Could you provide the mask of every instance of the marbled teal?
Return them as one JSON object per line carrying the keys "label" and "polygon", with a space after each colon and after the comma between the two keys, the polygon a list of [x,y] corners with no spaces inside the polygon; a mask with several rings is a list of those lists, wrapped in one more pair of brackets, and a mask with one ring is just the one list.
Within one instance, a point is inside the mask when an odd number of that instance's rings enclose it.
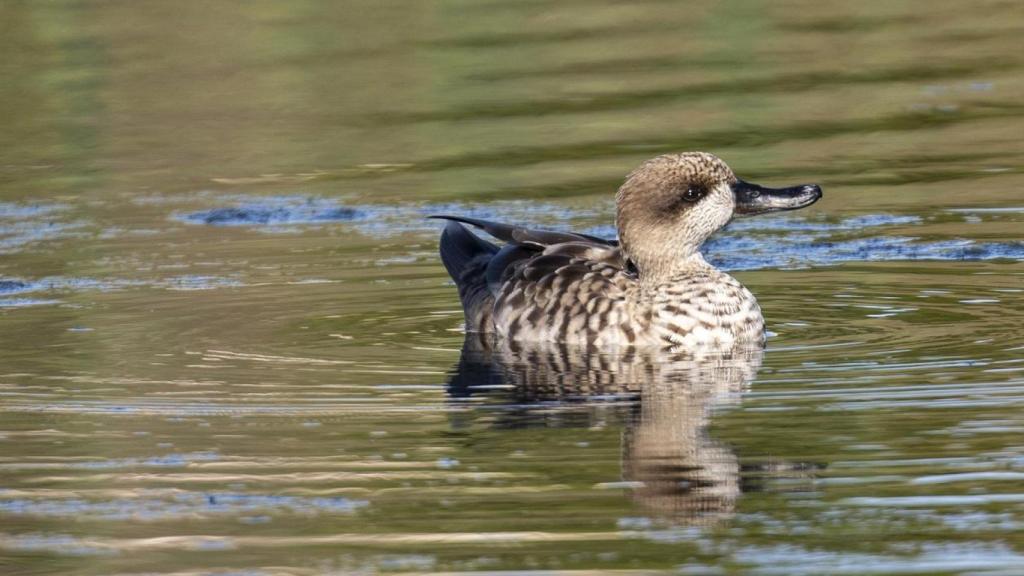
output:
{"label": "marbled teal", "polygon": [[[599,346],[653,346],[677,349],[730,349],[740,346],[762,346],[765,339],[763,315],[754,296],[737,280],[707,263],[699,251],[706,240],[735,217],[808,207],[823,195],[818,185],[802,185],[773,190],[740,180],[722,160],[706,152],[662,155],[645,162],[627,176],[616,196],[618,241],[610,241],[583,234],[538,230],[458,216],[436,216],[448,220],[440,241],[441,259],[458,288],[468,331],[491,332],[508,339],[592,344]],[[500,247],[473,234],[463,224],[473,225],[505,243]]]}

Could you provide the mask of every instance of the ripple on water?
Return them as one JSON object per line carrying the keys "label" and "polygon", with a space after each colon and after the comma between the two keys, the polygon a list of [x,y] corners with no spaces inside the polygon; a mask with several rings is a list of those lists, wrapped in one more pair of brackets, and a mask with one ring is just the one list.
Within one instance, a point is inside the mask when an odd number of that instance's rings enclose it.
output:
{"label": "ripple on water", "polygon": [[72,518],[111,521],[155,521],[214,516],[238,517],[256,514],[267,516],[282,514],[350,514],[368,505],[368,501],[337,497],[310,497],[249,493],[177,491],[161,494],[155,490],[142,490],[135,497],[100,500],[81,498],[5,498],[0,490],[0,513],[13,516]]}
{"label": "ripple on water", "polygon": [[67,210],[67,206],[54,204],[32,204],[28,205],[5,203],[0,202],[0,254],[20,252],[31,246],[48,241],[86,236],[87,223],[83,221],[69,221],[57,218]]}
{"label": "ripple on water", "polygon": [[69,208],[66,204],[48,203],[22,203],[0,202],[0,220],[10,220],[34,218],[42,216],[49,216],[59,212],[65,211]]}
{"label": "ripple on water", "polygon": [[351,226],[361,233],[377,237],[410,232],[426,232],[436,230],[437,223],[428,219],[431,214],[454,214],[484,219],[495,219],[514,222],[533,222],[564,229],[572,219],[593,216],[592,212],[544,202],[504,201],[479,204],[447,203],[438,204],[389,206],[364,204],[348,205],[334,199],[303,195],[263,197],[251,195],[235,195],[230,197],[232,206],[222,206],[191,212],[174,212],[172,218],[189,224],[246,227],[269,232],[292,232],[313,226],[340,224]]}
{"label": "ripple on water", "polygon": [[18,280],[10,280],[0,279],[0,294],[14,294],[31,291],[32,287],[29,283]]}
{"label": "ripple on water", "polygon": [[243,200],[232,206],[215,208],[177,215],[178,219],[188,223],[221,226],[275,226],[361,220],[367,218],[367,213],[360,209],[343,206],[332,200],[312,197],[295,197],[279,196],[256,199]]}
{"label": "ripple on water", "polygon": [[903,574],[949,573],[963,571],[1015,570],[1024,564],[1024,556],[1005,545],[969,541],[958,543],[941,543],[925,542],[917,545],[918,552],[903,555],[854,553],[849,551],[837,552],[810,549],[794,544],[771,546],[748,546],[737,549],[732,555],[735,561],[752,567],[751,574],[790,576],[824,574],[848,575],[875,574]]}
{"label": "ripple on water", "polygon": [[[926,241],[913,236],[885,234],[885,227],[912,227],[925,223],[921,217],[881,214],[871,214],[847,218],[834,222],[791,216],[783,216],[735,221],[724,232],[708,241],[706,249],[709,260],[725,269],[742,270],[820,266],[858,262],[911,261],[976,261],[998,259],[1024,259],[1024,242],[982,242],[960,238]],[[858,232],[858,237],[848,238],[850,232]]]}
{"label": "ripple on water", "polygon": [[[783,215],[736,220],[705,245],[708,260],[726,270],[750,270],[823,266],[855,262],[918,261],[977,261],[999,259],[1024,260],[1024,242],[984,242],[962,238],[924,240],[904,233],[928,220],[916,215],[868,214],[837,219]],[[425,218],[433,214],[458,214],[562,230],[579,229],[574,223],[599,217],[599,211],[545,202],[503,201],[479,204],[456,203],[394,206],[372,205],[347,205],[335,199],[301,195],[264,197],[239,194],[226,197],[232,204],[190,212],[173,212],[172,219],[195,225],[246,227],[268,233],[295,233],[311,227],[331,225],[350,226],[362,234],[379,237],[411,232],[434,233],[440,224]],[[23,295],[46,292],[53,296],[69,292],[105,291],[143,286],[175,290],[204,290],[243,286],[244,282],[238,278],[202,275],[187,275],[146,281],[117,278],[0,278],[0,296],[20,296],[0,299],[0,307],[21,307],[60,303],[60,298]],[[20,250],[37,240],[61,238],[83,224],[51,220],[68,209],[60,204],[20,204],[0,203],[0,251]],[[946,210],[966,218],[1001,217],[1007,210]],[[589,234],[610,238],[616,236],[613,226],[582,227]],[[201,194],[188,200],[207,200],[210,196]],[[901,235],[886,232],[898,228]]]}
{"label": "ripple on water", "polygon": [[[919,226],[926,220],[916,215],[866,214],[835,220],[810,217],[784,215],[736,220],[705,245],[710,260],[724,269],[743,270],[830,265],[847,262],[876,262],[883,261],[1024,259],[1024,242],[982,242],[960,238],[925,241],[913,236],[883,234],[885,228]],[[378,236],[414,231],[435,230],[439,225],[424,220],[425,215],[451,214],[566,230],[577,220],[597,217],[596,211],[571,208],[553,203],[510,201],[468,205],[459,203],[390,207],[366,205],[347,207],[334,200],[304,196],[260,198],[242,196],[236,206],[215,208],[175,216],[180,220],[194,224],[245,226],[280,232],[299,225],[346,222],[355,225],[361,232]],[[585,233],[607,238],[615,238],[613,226],[603,225],[586,228]],[[846,238],[852,232],[860,233],[856,238]],[[877,234],[868,235],[872,229],[880,229]]]}
{"label": "ripple on water", "polygon": [[15,552],[48,553],[75,556],[114,555],[118,553],[117,549],[93,544],[81,539],[66,534],[32,533],[9,535],[0,533],[0,548]]}
{"label": "ripple on water", "polygon": [[59,296],[73,293],[96,292],[108,292],[133,288],[147,287],[177,291],[192,291],[239,287],[245,285],[240,279],[230,277],[203,275],[178,275],[170,277],[142,280],[111,278],[104,279],[80,277],[46,277],[34,280],[0,278],[0,296],[18,296],[16,297],[0,298],[0,307],[19,307],[58,304],[63,301],[57,298],[39,297],[27,297],[23,295],[44,293],[48,296]]}

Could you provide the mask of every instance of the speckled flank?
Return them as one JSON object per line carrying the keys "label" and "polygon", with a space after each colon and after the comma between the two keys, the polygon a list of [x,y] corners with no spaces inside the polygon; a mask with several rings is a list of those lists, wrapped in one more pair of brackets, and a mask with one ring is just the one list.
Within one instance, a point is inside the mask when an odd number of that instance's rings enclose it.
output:
{"label": "speckled flank", "polygon": [[[617,224],[622,245],[580,234],[541,231],[453,216],[441,240],[442,257],[457,285],[466,314],[468,331],[493,332],[510,340],[586,343],[602,346],[651,346],[679,349],[709,348],[720,349],[764,343],[764,321],[755,297],[735,279],[707,263],[698,250],[707,238],[731,220],[736,206],[732,186],[738,180],[722,161],[706,152],[662,156],[644,163],[629,175],[617,195]],[[508,243],[502,249],[471,235],[458,222],[469,223]]]}
{"label": "speckled flank", "polygon": [[[636,277],[626,272],[620,248],[591,246],[575,256],[570,248],[582,249],[581,245],[556,245],[520,265],[501,286],[494,303],[493,331],[513,339],[586,343],[601,345],[646,345],[731,347],[735,343],[763,342],[763,319],[754,296],[732,277],[704,263],[701,270],[688,270],[645,292]],[[487,323],[477,325],[487,330]]]}

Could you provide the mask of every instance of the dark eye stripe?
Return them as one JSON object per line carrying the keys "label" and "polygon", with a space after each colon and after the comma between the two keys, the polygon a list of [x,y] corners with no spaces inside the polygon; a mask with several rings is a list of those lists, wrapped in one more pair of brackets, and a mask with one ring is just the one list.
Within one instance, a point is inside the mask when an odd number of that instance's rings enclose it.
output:
{"label": "dark eye stripe", "polygon": [[683,194],[683,199],[688,202],[695,202],[699,200],[706,195],[706,189],[700,186],[695,185],[691,185]]}

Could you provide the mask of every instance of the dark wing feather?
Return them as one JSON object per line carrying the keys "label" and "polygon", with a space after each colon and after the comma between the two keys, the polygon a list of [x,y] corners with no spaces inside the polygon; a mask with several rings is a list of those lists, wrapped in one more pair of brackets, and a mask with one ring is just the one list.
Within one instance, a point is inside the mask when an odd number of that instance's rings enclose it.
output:
{"label": "dark wing feather", "polygon": [[450,222],[444,229],[440,242],[440,254],[444,265],[452,278],[457,280],[463,275],[467,268],[479,263],[480,259],[487,260],[499,251],[498,246],[484,240],[460,225]]}
{"label": "dark wing feather", "polygon": [[446,215],[434,215],[429,218],[450,220],[467,224],[483,230],[495,238],[510,243],[520,243],[547,246],[567,242],[589,242],[606,246],[618,246],[618,241],[608,240],[585,234],[532,229],[518,226],[467,217]]}
{"label": "dark wing feather", "polygon": [[457,222],[448,222],[440,238],[440,255],[443,263],[449,274],[456,284],[465,315],[467,329],[472,330],[487,330],[492,324],[493,296],[486,280],[486,272],[489,264],[499,251],[499,247],[482,239]]}

